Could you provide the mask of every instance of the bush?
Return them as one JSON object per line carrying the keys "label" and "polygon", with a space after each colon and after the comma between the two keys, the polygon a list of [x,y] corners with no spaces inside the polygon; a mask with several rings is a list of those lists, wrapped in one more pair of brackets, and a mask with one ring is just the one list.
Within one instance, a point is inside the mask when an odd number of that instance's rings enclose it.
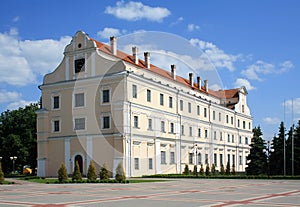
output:
{"label": "bush", "polygon": [[190,171],[189,173],[189,167],[186,163],[185,166],[183,173],[185,175],[189,175]]}
{"label": "bush", "polygon": [[115,177],[116,181],[121,182],[126,180],[126,178],[122,163],[123,162],[120,162],[117,167],[116,170],[116,175]]}
{"label": "bush", "polygon": [[197,165],[194,165],[193,174],[194,176],[198,176]]}
{"label": "bush", "polygon": [[90,181],[95,181],[97,179],[97,175],[95,166],[93,161],[91,159],[89,166],[87,175],[87,179]]}
{"label": "bush", "polygon": [[203,164],[202,165],[201,163],[200,168],[199,174],[202,176],[204,175],[204,171]]}
{"label": "bush", "polygon": [[208,176],[210,175],[210,168],[208,163],[206,166],[205,175]]}
{"label": "bush", "polygon": [[68,180],[68,175],[66,167],[64,163],[62,163],[61,166],[58,171],[58,179],[60,183],[65,182]]}
{"label": "bush", "polygon": [[107,164],[108,163],[104,163],[103,167],[101,168],[99,174],[100,180],[109,180],[110,176],[109,170]]}
{"label": "bush", "polygon": [[81,181],[82,179],[82,177],[79,166],[78,161],[76,161],[73,174],[72,175],[72,181]]}
{"label": "bush", "polygon": [[230,175],[230,164],[231,163],[227,162],[226,169],[226,175]]}
{"label": "bush", "polygon": [[212,175],[216,175],[216,170],[214,162],[212,165],[211,172]]}
{"label": "bush", "polygon": [[223,163],[221,166],[220,173],[221,175],[225,175],[225,171]]}
{"label": "bush", "polygon": [[2,184],[3,183],[5,179],[4,178],[4,174],[2,170],[2,165],[0,161],[0,184]]}
{"label": "bush", "polygon": [[235,165],[233,163],[232,167],[231,174],[234,175],[236,174],[235,169]]}

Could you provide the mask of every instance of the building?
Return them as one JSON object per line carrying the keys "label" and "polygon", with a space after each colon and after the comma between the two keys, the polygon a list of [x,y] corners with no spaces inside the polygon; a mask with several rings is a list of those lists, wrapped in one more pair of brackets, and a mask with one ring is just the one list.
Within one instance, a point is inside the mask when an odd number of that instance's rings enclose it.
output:
{"label": "building", "polygon": [[97,172],[105,161],[113,173],[118,163],[122,162],[127,176],[135,176],[164,173],[182,173],[185,164],[189,164],[191,170],[194,164],[205,166],[215,164],[217,170],[228,162],[238,171],[245,171],[246,163],[246,157],[249,153],[249,146],[252,136],[252,118],[247,103],[247,91],[245,87],[235,89],[215,91],[209,89],[207,80],[202,81],[200,77],[194,77],[192,72],[187,79],[176,75],[176,65],[171,65],[169,71],[161,69],[150,63],[150,53],[145,51],[143,61],[138,56],[138,48],[132,47],[132,56],[117,50],[117,41],[115,37],[110,38],[110,45],[106,45],[91,38],[83,32],[79,31],[75,35],[69,45],[66,46],[62,62],[52,73],[45,75],[43,82],[39,87],[42,93],[41,103],[41,109],[37,111],[38,169],[38,176],[57,176],[57,171],[63,161],[66,165],[68,173],[72,173],[75,161],[79,163],[82,173],[86,174],[91,159],[96,163]]}

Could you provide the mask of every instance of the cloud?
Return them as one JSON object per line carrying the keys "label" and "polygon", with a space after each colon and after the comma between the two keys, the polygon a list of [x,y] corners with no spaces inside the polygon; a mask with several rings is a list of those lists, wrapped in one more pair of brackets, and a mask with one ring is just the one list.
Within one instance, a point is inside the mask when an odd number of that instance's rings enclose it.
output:
{"label": "cloud", "polygon": [[264,123],[272,125],[278,125],[280,122],[280,120],[276,117],[271,118],[273,117],[267,117],[263,119]]}
{"label": "cloud", "polygon": [[35,83],[38,76],[52,71],[56,68],[63,56],[63,52],[64,48],[70,41],[72,37],[62,37],[58,40],[49,39],[39,40],[19,40],[18,36],[18,32],[16,28],[12,28],[8,33],[0,33],[0,83],[5,83],[9,85],[23,86],[29,84]]}
{"label": "cloud", "polygon": [[246,70],[241,71],[241,74],[248,79],[253,80],[262,81],[261,75],[276,74],[281,74],[288,71],[294,67],[294,66],[291,61],[286,61],[282,63],[280,63],[276,68],[276,65],[269,63],[264,62],[264,61],[259,60],[255,63],[249,66],[248,67]]}
{"label": "cloud", "polygon": [[253,86],[251,84],[248,80],[240,78],[238,78],[233,85],[234,85],[235,88],[239,88],[243,86],[245,86],[248,91],[257,89]]}
{"label": "cloud", "polygon": [[291,113],[293,110],[294,114],[300,114],[300,98],[296,98],[294,99],[286,100],[285,103],[284,103],[281,105],[285,106],[284,105],[285,104],[286,110],[287,108],[287,111]]}
{"label": "cloud", "polygon": [[14,17],[12,21],[14,22],[18,22],[20,18],[18,17],[20,16],[15,16],[17,17]]}
{"label": "cloud", "polygon": [[32,103],[36,103],[39,101],[30,101],[21,100],[14,102],[10,103],[7,107],[7,110],[15,110],[21,107],[23,108],[28,105]]}
{"label": "cloud", "polygon": [[2,90],[1,92],[0,90],[0,103],[2,103],[14,101],[19,100],[21,96],[21,94],[14,91],[13,92],[9,91]]}
{"label": "cloud", "polygon": [[191,31],[192,33],[192,31],[200,29],[200,26],[193,24],[188,24],[188,31]]}
{"label": "cloud", "polygon": [[97,34],[100,37],[106,39],[108,39],[112,36],[119,36],[126,33],[126,30],[119,31],[121,30],[114,28],[105,27],[102,31],[98,31]]}
{"label": "cloud", "polygon": [[129,21],[135,21],[143,19],[147,19],[147,20],[156,22],[160,22],[166,17],[170,15],[171,13],[167,8],[157,7],[152,7],[142,4],[144,3],[131,1],[126,3],[123,1],[118,1],[114,7],[110,6],[106,7],[105,12],[106,14],[110,14],[120,19],[123,19]]}
{"label": "cloud", "polygon": [[170,24],[170,27],[174,26],[182,22],[184,19],[183,17],[179,17],[178,19]]}
{"label": "cloud", "polygon": [[205,54],[209,59],[214,66],[214,67],[219,68],[226,68],[231,72],[235,70],[234,63],[241,58],[242,55],[237,55],[227,54],[222,50],[212,43],[203,41],[198,39],[191,39],[190,42],[193,45],[200,48]]}

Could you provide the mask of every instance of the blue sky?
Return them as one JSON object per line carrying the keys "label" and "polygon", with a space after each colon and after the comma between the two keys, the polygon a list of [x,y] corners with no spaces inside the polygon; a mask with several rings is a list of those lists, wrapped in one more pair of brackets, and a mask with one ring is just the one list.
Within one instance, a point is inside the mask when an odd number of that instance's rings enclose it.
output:
{"label": "blue sky", "polygon": [[289,128],[292,121],[292,100],[293,98],[294,120],[300,119],[299,67],[300,63],[300,53],[299,49],[300,41],[300,1],[294,0],[285,0],[243,1],[235,0],[223,1],[219,0],[163,1],[103,1],[49,0],[42,1],[2,0],[1,4],[0,23],[0,111],[11,110],[40,99],[40,92],[37,86],[41,84],[43,75],[54,70],[62,59],[64,47],[69,43],[71,37],[79,30],[83,30],[91,37],[100,41],[107,42],[109,36],[114,35],[119,37],[138,31],[155,31],[173,34],[183,38],[190,42],[209,57],[220,77],[224,88],[233,88],[245,85],[249,92],[248,101],[252,113],[254,126],[261,125],[266,140],[277,133],[279,124],[284,118],[284,109],[283,104],[285,99],[286,123]]}

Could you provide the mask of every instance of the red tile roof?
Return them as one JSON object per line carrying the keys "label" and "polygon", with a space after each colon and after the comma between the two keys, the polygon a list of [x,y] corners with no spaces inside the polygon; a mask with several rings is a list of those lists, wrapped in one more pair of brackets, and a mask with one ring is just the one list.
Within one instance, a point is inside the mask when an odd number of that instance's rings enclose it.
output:
{"label": "red tile roof", "polygon": [[[140,66],[140,68],[149,70],[159,75],[169,79],[173,79],[171,72],[167,71],[156,66],[152,64],[150,64],[150,69],[147,69],[144,61],[139,59],[139,60],[138,64],[135,64],[134,59],[133,61],[133,56],[123,52],[119,50],[117,50],[117,57],[129,63]],[[211,95],[221,99],[228,99],[237,98],[238,100],[238,93],[240,89],[236,88],[237,89],[222,90],[216,91],[209,89],[207,93]],[[98,49],[108,54],[112,55],[111,51],[110,46],[107,45],[94,39],[91,38],[89,39],[95,42]],[[189,84],[189,80],[184,78],[180,76],[176,76],[176,81],[194,90],[199,90],[198,86],[195,82],[193,86],[193,87]],[[232,108],[233,103],[234,104],[238,102],[236,101],[235,103],[235,101],[228,104],[228,108]],[[205,88],[206,87],[202,86],[200,91],[203,93],[206,93]]]}

